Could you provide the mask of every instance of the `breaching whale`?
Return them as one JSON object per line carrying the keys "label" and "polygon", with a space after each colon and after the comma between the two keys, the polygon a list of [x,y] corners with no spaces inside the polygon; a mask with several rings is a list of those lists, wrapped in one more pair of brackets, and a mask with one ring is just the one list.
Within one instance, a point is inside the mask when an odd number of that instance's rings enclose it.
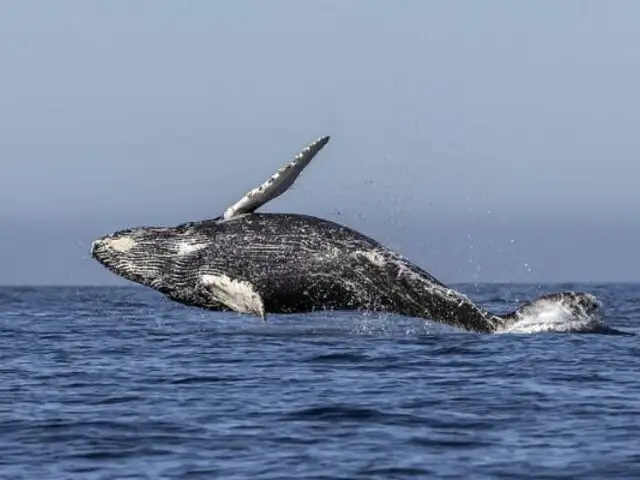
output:
{"label": "breaching whale", "polygon": [[463,294],[445,285],[423,269],[369,237],[341,224],[308,215],[285,213],[256,213],[257,209],[286,191],[315,156],[329,141],[328,135],[313,142],[260,186],[252,190],[214,219],[184,223],[173,227],[138,227],[121,230],[94,241],[91,248],[91,256],[114,273],[124,278],[157,290],[176,302],[209,310],[226,310],[266,318],[268,313],[303,313],[318,310],[368,310],[422,318],[475,332],[492,333],[504,330],[535,309],[551,302],[573,316],[585,318],[599,315],[600,302],[592,294],[567,291],[547,295],[525,303],[510,313],[499,315],[483,309]]}

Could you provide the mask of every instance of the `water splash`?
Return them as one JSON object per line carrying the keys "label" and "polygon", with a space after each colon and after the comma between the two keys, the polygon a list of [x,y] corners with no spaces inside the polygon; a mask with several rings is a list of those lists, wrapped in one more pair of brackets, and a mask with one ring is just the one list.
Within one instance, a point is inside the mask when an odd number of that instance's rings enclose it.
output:
{"label": "water splash", "polygon": [[601,333],[612,330],[605,322],[600,308],[587,308],[564,297],[553,297],[540,299],[529,305],[516,315],[518,320],[495,333],[548,333],[552,332],[561,333]]}

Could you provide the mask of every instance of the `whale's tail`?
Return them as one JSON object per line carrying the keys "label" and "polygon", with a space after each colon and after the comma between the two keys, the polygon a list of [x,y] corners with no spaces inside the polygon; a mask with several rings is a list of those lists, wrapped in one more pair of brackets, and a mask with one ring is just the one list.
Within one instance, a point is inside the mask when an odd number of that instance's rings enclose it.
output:
{"label": "whale's tail", "polygon": [[[491,312],[466,295],[449,287],[418,266],[402,256],[381,247],[377,252],[364,252],[359,256],[363,262],[368,260],[373,268],[368,275],[369,283],[375,284],[372,295],[381,308],[392,313],[421,318],[472,332],[483,333],[502,333],[513,332],[526,333],[549,332],[600,333],[616,333],[604,322],[601,302],[591,293],[567,291],[547,294],[521,304],[507,313]],[[370,308],[370,304],[363,302],[360,306]]]}
{"label": "whale's tail", "polygon": [[546,294],[534,300],[525,302],[509,313],[498,316],[502,323],[496,328],[496,333],[530,333],[545,332],[578,333],[629,334],[615,329],[609,326],[603,321],[602,304],[593,294],[580,292],[566,291],[555,293]]}
{"label": "whale's tail", "polygon": [[527,316],[537,315],[551,308],[561,308],[573,316],[591,316],[599,313],[599,310],[602,306],[601,302],[592,294],[579,292],[567,291],[555,293],[545,294],[534,300],[524,302],[514,310],[501,317],[507,320],[517,320]]}

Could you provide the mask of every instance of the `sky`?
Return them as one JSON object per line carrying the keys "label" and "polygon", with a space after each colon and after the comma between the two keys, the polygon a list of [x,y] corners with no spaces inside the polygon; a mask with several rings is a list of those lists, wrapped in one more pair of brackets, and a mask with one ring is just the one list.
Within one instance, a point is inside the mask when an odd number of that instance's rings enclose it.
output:
{"label": "sky", "polygon": [[125,284],[88,257],[91,240],[116,230],[139,225],[169,225],[216,216],[319,135],[331,135],[331,140],[289,191],[261,210],[312,214],[350,225],[404,254],[445,282],[640,281],[640,191],[638,187],[640,140],[639,1],[405,1],[293,0],[218,2],[204,1],[38,1],[4,0],[0,10],[0,284]]}

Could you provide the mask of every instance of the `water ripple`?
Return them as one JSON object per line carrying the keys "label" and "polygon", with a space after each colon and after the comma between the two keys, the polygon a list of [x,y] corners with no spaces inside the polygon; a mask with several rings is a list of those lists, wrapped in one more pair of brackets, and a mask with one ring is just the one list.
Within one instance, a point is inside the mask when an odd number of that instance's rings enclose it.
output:
{"label": "water ripple", "polygon": [[[537,478],[640,478],[640,456],[637,452],[637,422],[640,411],[640,351],[636,337],[567,335],[475,335],[415,319],[346,313],[274,316],[267,323],[230,313],[208,313],[174,304],[153,292],[139,288],[0,288],[0,479],[213,478],[240,479]],[[640,306],[637,285],[587,285],[606,301],[608,322],[616,328],[639,333]],[[558,286],[484,285],[470,290],[475,300],[501,311],[511,310],[519,301],[552,290]]]}

